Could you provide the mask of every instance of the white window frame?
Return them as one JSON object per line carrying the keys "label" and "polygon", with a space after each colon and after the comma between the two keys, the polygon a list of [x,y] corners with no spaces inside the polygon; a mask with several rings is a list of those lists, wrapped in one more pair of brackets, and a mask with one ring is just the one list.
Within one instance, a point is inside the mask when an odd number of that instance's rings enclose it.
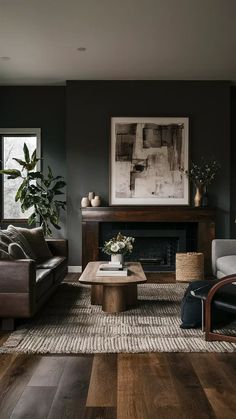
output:
{"label": "white window frame", "polygon": [[[0,135],[1,137],[8,136],[21,136],[23,137],[24,135],[28,136],[33,135],[31,136],[36,136],[37,140],[36,150],[36,154],[38,158],[41,158],[41,129],[39,128],[0,128]],[[4,223],[13,221],[20,222],[18,223],[27,221],[27,219],[13,219],[15,220],[8,219],[4,219],[4,198],[3,187],[2,190],[1,198],[2,204],[2,208],[1,212],[2,218],[1,222]],[[37,171],[41,171],[41,160],[39,160],[36,165]],[[2,156],[3,154],[3,148],[2,150]]]}

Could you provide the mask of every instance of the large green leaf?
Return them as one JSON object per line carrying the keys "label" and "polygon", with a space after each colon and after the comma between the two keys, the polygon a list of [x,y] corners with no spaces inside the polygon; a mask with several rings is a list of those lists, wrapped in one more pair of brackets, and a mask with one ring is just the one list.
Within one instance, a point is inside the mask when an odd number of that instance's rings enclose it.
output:
{"label": "large green leaf", "polygon": [[17,191],[15,197],[15,202],[16,202],[21,198],[22,194],[23,191],[27,183],[27,179],[25,179],[20,186]]}
{"label": "large green leaf", "polygon": [[31,179],[43,179],[43,174],[41,172],[37,171],[38,172],[32,172],[28,174],[28,177]]}
{"label": "large green leaf", "polygon": [[33,213],[32,213],[28,219],[28,224],[31,225],[36,221],[36,216],[35,212]]}
{"label": "large green leaf", "polygon": [[8,179],[14,179],[20,177],[21,177],[21,172],[19,170],[15,169],[2,169],[4,170],[0,170],[0,174],[10,175],[8,177]]}
{"label": "large green leaf", "polygon": [[60,181],[56,182],[56,183],[53,187],[52,189],[55,190],[57,190],[65,187],[66,186],[66,182],[64,181]]}
{"label": "large green leaf", "polygon": [[25,142],[23,147],[24,155],[26,163],[30,163],[30,159],[29,150],[26,143]]}
{"label": "large green leaf", "polygon": [[19,164],[22,166],[23,166],[23,169],[26,165],[26,162],[20,159],[16,158],[11,158],[14,160]]}

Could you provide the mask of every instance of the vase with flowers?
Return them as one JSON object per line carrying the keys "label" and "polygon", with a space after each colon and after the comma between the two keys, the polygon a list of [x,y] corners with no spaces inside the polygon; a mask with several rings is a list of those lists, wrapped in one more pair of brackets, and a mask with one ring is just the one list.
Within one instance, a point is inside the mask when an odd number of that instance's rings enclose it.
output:
{"label": "vase with flowers", "polygon": [[194,202],[195,207],[200,207],[203,203],[203,197],[205,196],[204,202],[206,207],[207,201],[207,189],[208,185],[212,183],[215,179],[217,171],[219,170],[220,166],[219,162],[213,159],[214,160],[207,161],[202,157],[199,163],[192,162],[191,168],[188,172],[181,168],[181,170],[189,179],[193,183],[195,187],[195,191]]}
{"label": "vase with flowers", "polygon": [[111,261],[114,262],[118,262],[123,263],[124,259],[124,255],[128,253],[132,253],[133,249],[133,244],[135,239],[132,237],[125,236],[123,235],[119,232],[117,235],[108,241],[105,242],[103,248],[103,252],[111,256]]}

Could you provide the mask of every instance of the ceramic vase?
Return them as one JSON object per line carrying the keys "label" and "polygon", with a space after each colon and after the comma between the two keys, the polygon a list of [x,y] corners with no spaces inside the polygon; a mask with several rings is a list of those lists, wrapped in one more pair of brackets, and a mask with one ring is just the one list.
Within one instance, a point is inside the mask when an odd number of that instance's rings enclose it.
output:
{"label": "ceramic vase", "polygon": [[196,190],[194,198],[194,206],[197,207],[201,207],[202,202],[202,198],[203,194],[202,186],[196,186]]}
{"label": "ceramic vase", "polygon": [[111,262],[115,263],[119,263],[118,262],[122,264],[124,263],[124,255],[122,254],[115,254],[111,255]]}
{"label": "ceramic vase", "polygon": [[94,199],[95,195],[95,192],[89,192],[88,195],[88,199],[91,201],[89,202],[93,201],[91,200]]}
{"label": "ceramic vase", "polygon": [[84,208],[91,206],[90,205],[90,201],[88,197],[83,197],[81,201],[81,207]]}
{"label": "ceramic vase", "polygon": [[95,196],[91,201],[92,208],[93,207],[99,207],[101,204],[101,200],[100,196]]}

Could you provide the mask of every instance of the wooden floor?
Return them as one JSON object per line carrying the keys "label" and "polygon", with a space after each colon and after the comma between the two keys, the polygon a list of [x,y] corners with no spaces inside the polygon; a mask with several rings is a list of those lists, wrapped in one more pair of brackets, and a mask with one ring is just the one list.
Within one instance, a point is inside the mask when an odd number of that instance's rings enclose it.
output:
{"label": "wooden floor", "polygon": [[[0,419],[96,419],[181,419],[209,419],[213,418],[226,419],[236,418],[236,353],[151,353],[147,354],[107,354],[68,356],[12,355],[4,354],[0,355]],[[3,333],[0,337],[0,346],[6,338],[7,335]],[[70,276],[69,280],[76,280],[75,276]]]}
{"label": "wooden floor", "polygon": [[205,419],[209,418],[236,419],[236,361],[235,354],[196,354],[156,353],[154,354],[102,354],[87,356],[60,356],[0,355],[0,418],[29,419],[95,418],[100,419],[104,418],[109,419],[117,418],[122,419],[163,419],[186,418]]}

